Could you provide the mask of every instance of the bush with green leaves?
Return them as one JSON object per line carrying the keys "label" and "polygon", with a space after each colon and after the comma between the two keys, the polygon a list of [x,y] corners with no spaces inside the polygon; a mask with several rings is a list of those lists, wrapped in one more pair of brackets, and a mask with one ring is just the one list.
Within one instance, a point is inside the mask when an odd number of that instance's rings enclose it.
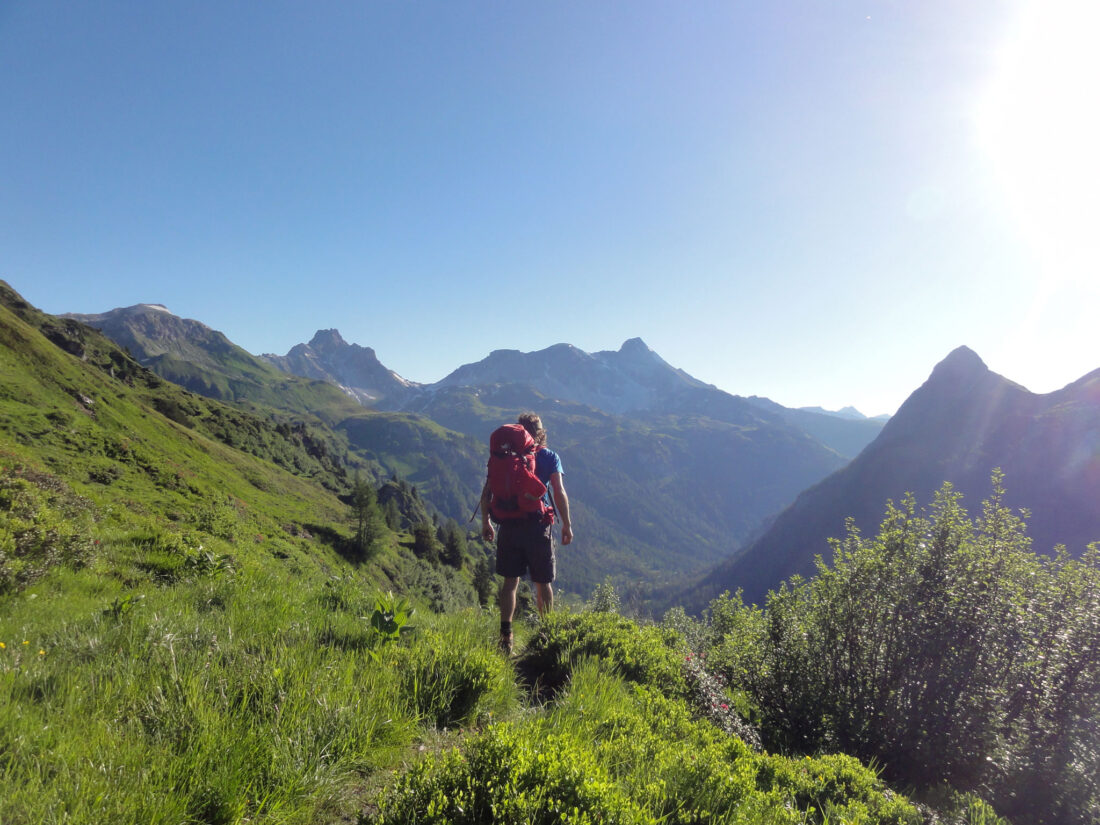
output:
{"label": "bush with green leaves", "polygon": [[606,576],[602,583],[596,586],[588,603],[588,609],[593,612],[612,613],[619,614],[621,607],[621,600],[610,576]]}
{"label": "bush with green leaves", "polygon": [[725,735],[709,723],[693,720],[686,705],[649,688],[624,682],[605,665],[587,659],[577,664],[568,693],[561,695],[548,714],[522,722],[496,725],[467,740],[463,749],[425,758],[400,778],[382,799],[379,823],[611,823],[825,823],[912,825],[921,821],[916,809],[902,797],[890,793],[876,776],[853,759],[841,756],[794,761],[755,753],[739,739]]}
{"label": "bush with green leaves", "polygon": [[502,710],[514,706],[516,699],[514,675],[507,662],[485,643],[490,637],[482,623],[468,619],[454,622],[446,634],[433,630],[425,630],[413,646],[388,649],[382,657],[383,664],[394,669],[399,675],[403,700],[411,715],[419,721],[440,729],[466,724],[485,723]]}
{"label": "bush with green leaves", "polygon": [[494,726],[470,741],[464,751],[453,750],[440,757],[424,759],[408,771],[384,801],[376,825],[401,825],[412,822],[446,825],[490,825],[494,823],[526,823],[533,825],[587,825],[597,823],[652,823],[610,780],[592,753],[568,737],[555,736],[536,742],[528,732],[506,723]]}
{"label": "bush with green leaves", "polygon": [[552,692],[565,685],[576,663],[585,657],[598,657],[611,663],[625,678],[657,689],[670,696],[687,698],[690,692],[681,664],[686,653],[682,639],[677,633],[654,625],[641,625],[612,613],[584,613],[572,614],[558,612],[547,615],[519,658],[518,667],[527,678],[532,688]]}
{"label": "bush with green leaves", "polygon": [[88,562],[93,554],[94,542],[90,535],[92,520],[85,502],[73,495],[60,480],[48,475],[16,467],[2,467],[0,471],[0,594],[20,589],[41,576],[50,568],[61,563],[76,567]]}
{"label": "bush with green leaves", "polygon": [[1022,519],[1003,505],[1000,475],[994,474],[994,493],[972,521],[949,484],[939,491],[928,513],[919,513],[912,497],[889,509],[876,537],[865,537],[851,524],[845,539],[834,542],[835,558],[830,566],[819,560],[817,577],[809,581],[795,579],[769,595],[764,613],[721,599],[711,610],[725,624],[712,657],[732,683],[748,689],[760,711],[769,743],[790,752],[841,750],[882,764],[889,777],[921,788],[943,781],[990,798],[1005,815],[1025,821],[1092,825],[1100,808],[1100,551],[1095,546],[1078,562],[1061,553],[1052,558],[1032,554]]}

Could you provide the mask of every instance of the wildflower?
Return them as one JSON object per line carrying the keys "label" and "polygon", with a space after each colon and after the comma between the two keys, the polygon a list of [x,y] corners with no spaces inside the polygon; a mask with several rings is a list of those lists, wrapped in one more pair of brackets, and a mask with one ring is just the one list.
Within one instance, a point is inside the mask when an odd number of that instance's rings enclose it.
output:
{"label": "wildflower", "polygon": [[0,643],[0,650],[5,649],[6,647],[5,643],[1,642]]}
{"label": "wildflower", "polygon": [[28,640],[24,640],[22,644],[25,646],[29,645],[29,641]]}
{"label": "wildflower", "polygon": [[40,649],[38,653],[38,655],[43,656],[45,655],[45,651],[44,649]]}
{"label": "wildflower", "polygon": [[724,710],[728,710],[728,704],[722,702],[721,707]]}

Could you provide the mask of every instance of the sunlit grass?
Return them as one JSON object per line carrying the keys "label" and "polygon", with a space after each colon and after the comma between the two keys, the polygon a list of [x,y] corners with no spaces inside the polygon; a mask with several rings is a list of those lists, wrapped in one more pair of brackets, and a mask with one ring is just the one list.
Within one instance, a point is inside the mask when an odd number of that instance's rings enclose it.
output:
{"label": "sunlit grass", "polygon": [[343,585],[351,598],[336,609],[323,579],[295,583],[281,575],[261,572],[214,578],[167,588],[149,587],[141,600],[120,601],[114,588],[98,586],[89,574],[65,573],[10,601],[0,625],[0,773],[0,822],[235,822],[251,816],[259,821],[311,822],[325,806],[338,805],[345,788],[397,759],[421,729],[505,713],[515,705],[515,685],[503,660],[492,651],[490,621],[476,612],[444,623],[432,618],[406,644],[386,650],[377,662],[367,651],[376,643],[362,615],[374,594],[363,582]]}

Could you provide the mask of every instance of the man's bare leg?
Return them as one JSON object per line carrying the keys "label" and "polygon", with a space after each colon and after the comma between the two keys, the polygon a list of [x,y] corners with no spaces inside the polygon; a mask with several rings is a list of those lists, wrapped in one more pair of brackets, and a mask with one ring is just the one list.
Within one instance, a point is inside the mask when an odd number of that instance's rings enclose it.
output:
{"label": "man's bare leg", "polygon": [[501,621],[501,634],[500,647],[507,653],[511,653],[513,639],[511,625],[515,610],[519,577],[505,577],[501,585],[499,593],[499,602]]}
{"label": "man's bare leg", "polygon": [[516,605],[519,577],[506,577],[502,582],[499,593],[499,604],[502,622],[512,622]]}
{"label": "man's bare leg", "polygon": [[535,583],[536,591],[536,600],[538,612],[542,616],[552,611],[553,607],[553,591],[551,583]]}

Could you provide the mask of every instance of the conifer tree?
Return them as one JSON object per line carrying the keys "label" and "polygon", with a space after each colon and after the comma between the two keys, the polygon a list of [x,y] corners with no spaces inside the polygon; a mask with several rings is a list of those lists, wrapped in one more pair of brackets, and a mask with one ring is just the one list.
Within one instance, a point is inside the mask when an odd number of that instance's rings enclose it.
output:
{"label": "conifer tree", "polygon": [[358,557],[364,560],[370,557],[376,549],[376,545],[382,534],[384,521],[382,514],[378,506],[376,492],[370,484],[364,481],[357,472],[353,481],[351,497],[353,519],[356,525],[356,531],[353,541],[353,545]]}
{"label": "conifer tree", "polygon": [[395,498],[389,497],[382,508],[385,521],[388,527],[392,530],[399,530],[401,523],[401,513]]}
{"label": "conifer tree", "polygon": [[441,557],[441,549],[432,526],[430,522],[423,522],[413,527],[413,550],[415,555],[435,566],[439,565]]}
{"label": "conifer tree", "polygon": [[465,562],[467,551],[466,535],[454,519],[449,519],[441,527],[443,549],[442,558],[445,563],[456,569],[462,569]]}
{"label": "conifer tree", "polygon": [[487,557],[481,556],[475,565],[473,573],[473,584],[478,596],[479,602],[482,607],[489,606],[496,590],[496,585],[493,573]]}

